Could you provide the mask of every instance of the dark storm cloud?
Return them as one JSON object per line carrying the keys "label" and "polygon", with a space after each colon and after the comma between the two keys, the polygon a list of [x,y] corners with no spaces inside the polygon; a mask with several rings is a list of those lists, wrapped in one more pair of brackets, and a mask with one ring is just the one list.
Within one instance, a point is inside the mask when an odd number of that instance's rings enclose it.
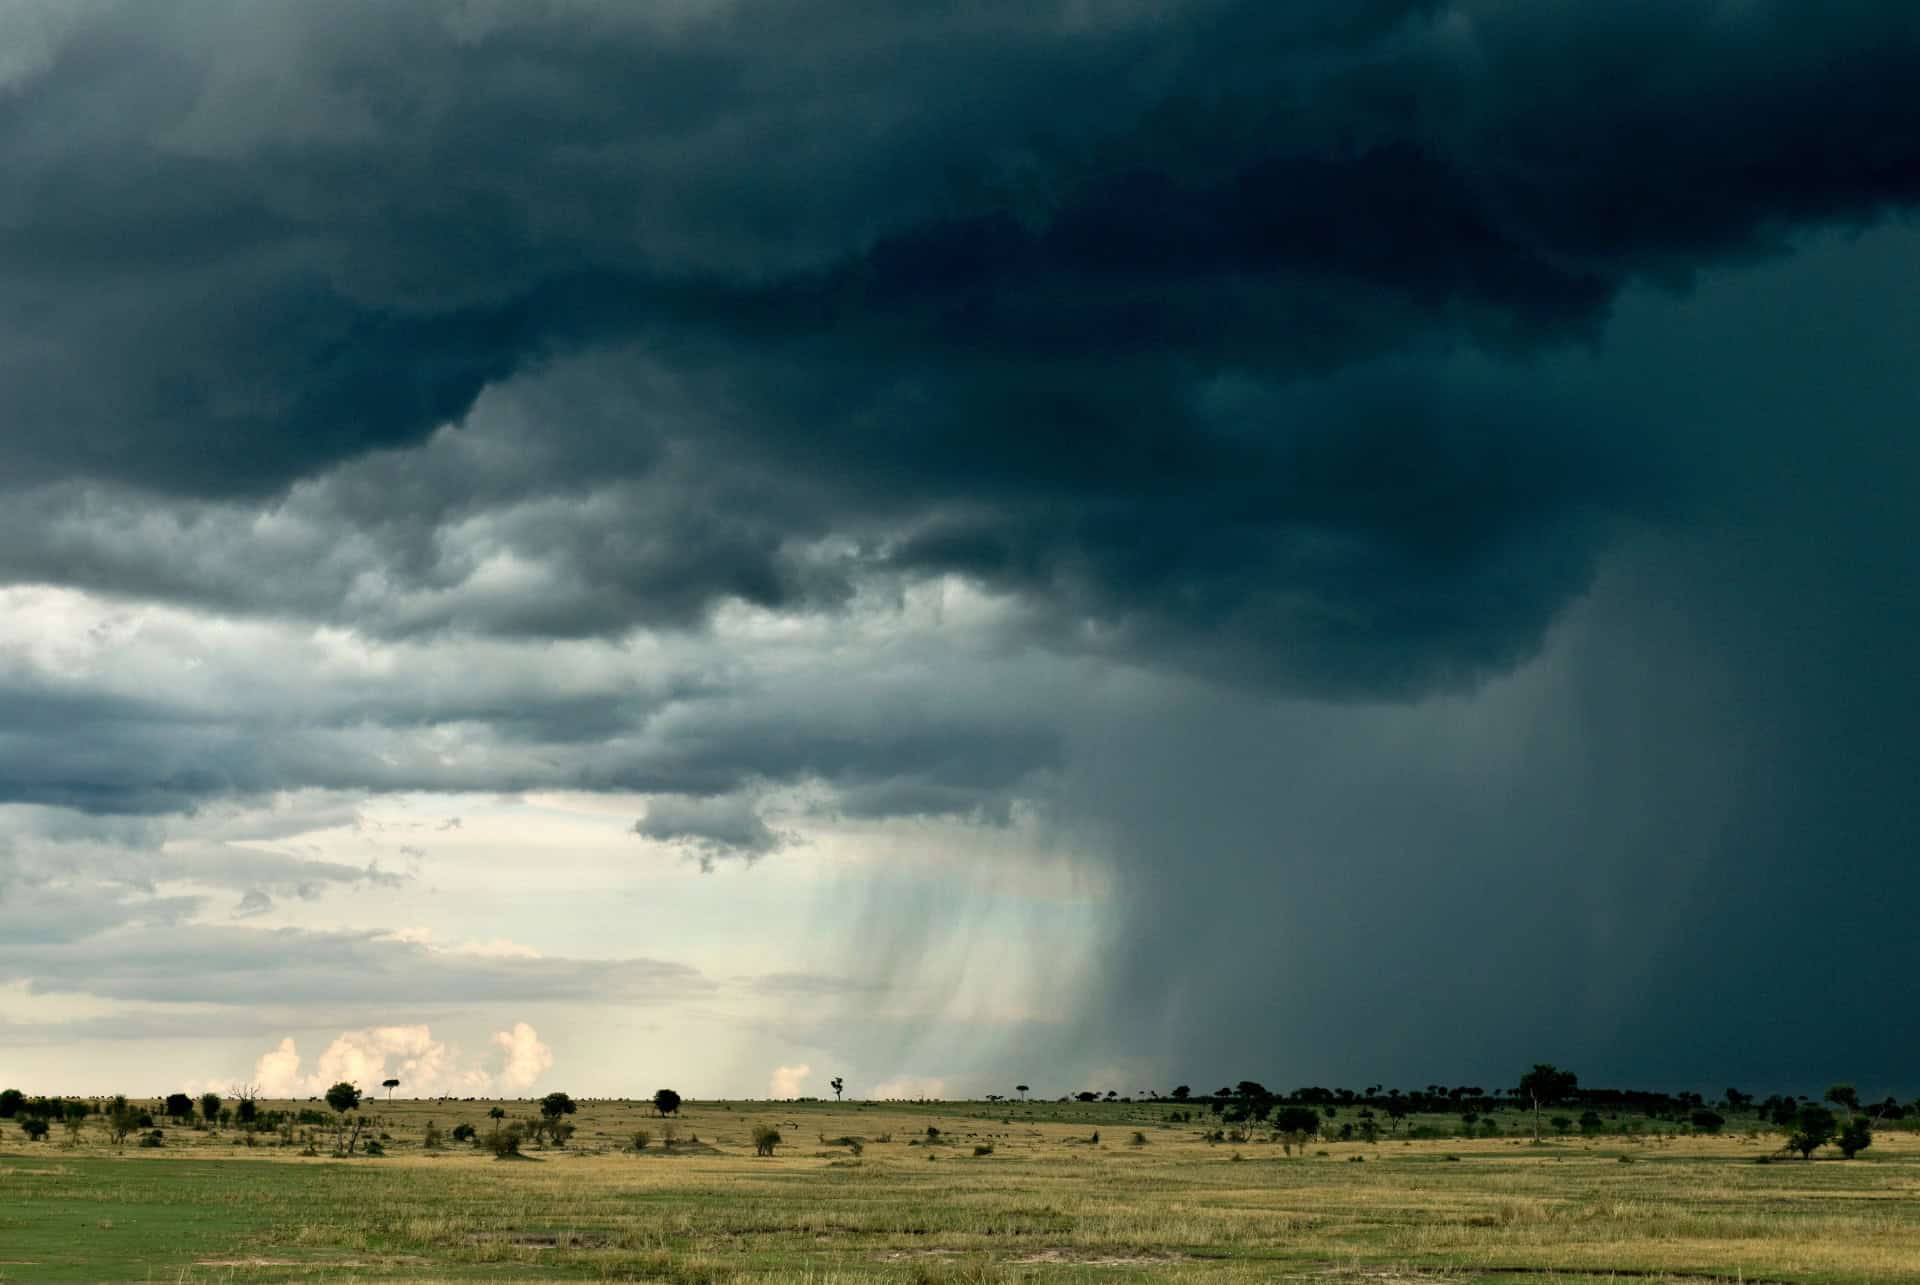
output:
{"label": "dark storm cloud", "polygon": [[[0,579],[185,608],[94,619],[54,592],[20,603],[0,654],[0,797],[127,824],[277,790],[613,789],[663,796],[641,833],[748,857],[779,841],[755,802],[775,788],[816,789],[822,815],[1008,820],[1025,803],[1114,876],[1109,968],[1052,1036],[1015,1013],[1016,1056],[1076,1067],[1178,1049],[1174,1077],[1481,1076],[1548,1055],[1599,1078],[1760,1074],[1802,1091],[1833,1064],[1891,1076],[1913,1051],[1884,1008],[1914,951],[1888,908],[1912,903],[1914,680],[1914,203],[1920,196],[1920,11],[1890,2],[973,4],[468,4],[50,5],[0,80]],[[151,927],[145,901],[35,884],[73,940],[0,951],[6,976],[134,999],[197,968],[246,1002],[314,958],[312,1000],[367,985],[427,1003],[485,990],[563,998],[646,988],[582,962],[473,961],[374,938]],[[930,940],[985,947],[989,914],[955,916],[943,893],[876,906],[860,962],[911,977]],[[303,887],[293,865],[223,868],[202,850],[200,880],[236,900]],[[979,1058],[904,1018],[876,1065],[931,1037],[932,1055]]]}
{"label": "dark storm cloud", "polygon": [[711,870],[717,860],[736,859],[751,862],[783,848],[795,840],[795,836],[769,827],[752,798],[738,796],[694,797],[663,795],[650,799],[645,815],[630,828],[635,835],[673,845],[697,860],[703,869]]}
{"label": "dark storm cloud", "polygon": [[[1070,667],[1041,657],[1022,664],[987,639],[886,636],[898,620],[892,612],[836,625],[821,635],[696,641],[571,644],[566,648],[487,640],[445,641],[367,655],[293,629],[258,624],[237,635],[187,617],[155,621],[93,604],[63,630],[85,639],[60,675],[44,673],[16,640],[0,640],[0,802],[124,817],[110,854],[131,870],[174,869],[217,884],[291,892],[316,883],[391,883],[395,873],[264,852],[238,858],[214,843],[360,823],[350,811],[297,808],[298,821],[254,808],[245,827],[213,828],[208,841],[153,857],[170,823],[140,829],[133,817],[186,812],[225,796],[256,799],[297,785],[347,792],[572,789],[686,796],[663,807],[721,808],[768,787],[819,785],[848,793],[847,811],[870,816],[1004,812],[1004,798],[1057,764],[1059,735],[1034,713]],[[885,664],[848,669],[840,657],[873,645],[889,652]],[[20,600],[22,619],[50,609],[45,592]]]}
{"label": "dark storm cloud", "polygon": [[[445,629],[568,636],[698,622],[718,602],[831,610],[871,578],[957,572],[1048,606],[1052,639],[1328,693],[1410,692],[1493,673],[1528,652],[1589,575],[1613,514],[1662,503],[1644,456],[1671,425],[1591,425],[1555,405],[1516,404],[1500,360],[1544,346],[1595,341],[1620,289],[1778,250],[1797,226],[1869,221],[1920,192],[1916,18],[1892,5],[1255,5],[894,7],[745,3],[702,13],[561,4],[532,14],[467,5],[90,9],[15,86],[0,115],[0,156],[16,176],[7,244],[12,477],[39,484],[11,572],[400,632]],[[524,427],[525,465],[416,469],[410,452],[330,475],[341,461],[420,442],[495,385],[564,355],[611,346],[626,413],[575,426],[586,400],[543,406]],[[303,538],[252,526],[254,500],[301,478],[325,478]],[[140,519],[130,487],[231,502],[196,517]],[[1490,354],[1494,373],[1463,386],[1442,373],[1460,345]]]}

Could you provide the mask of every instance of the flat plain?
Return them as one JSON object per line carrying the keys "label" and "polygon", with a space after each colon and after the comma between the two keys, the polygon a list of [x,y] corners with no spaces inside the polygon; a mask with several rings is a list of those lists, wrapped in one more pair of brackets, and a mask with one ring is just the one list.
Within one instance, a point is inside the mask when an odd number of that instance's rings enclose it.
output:
{"label": "flat plain", "polygon": [[[385,1155],[334,1158],[331,1129],[311,1127],[320,1155],[305,1155],[305,1126],[286,1147],[275,1134],[166,1126],[161,1146],[114,1145],[97,1124],[32,1143],[10,1125],[0,1129],[0,1280],[627,1279],[691,1282],[1158,1280],[1407,1282],[1920,1281],[1920,1138],[1886,1129],[1858,1159],[1780,1160],[1780,1135],[1736,1122],[1720,1136],[1688,1136],[1635,1120],[1634,1131],[1531,1141],[1519,1114],[1501,1115],[1502,1137],[1405,1137],[1452,1123],[1415,1117],[1375,1142],[1210,1141],[1211,1119],[1170,1120],[1173,1104],[688,1102],[668,1132],[647,1102],[581,1101],[569,1143],[506,1161],[466,1142],[426,1147],[427,1123],[490,1130],[489,1107],[526,1119],[534,1104],[401,1099],[366,1105]],[[783,1136],[772,1157],[754,1154],[754,1127],[773,1126]]]}

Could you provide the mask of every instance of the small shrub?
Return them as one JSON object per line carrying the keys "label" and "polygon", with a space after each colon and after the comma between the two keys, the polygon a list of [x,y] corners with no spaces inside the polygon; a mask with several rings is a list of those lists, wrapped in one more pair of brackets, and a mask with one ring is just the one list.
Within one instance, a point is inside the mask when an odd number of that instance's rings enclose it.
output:
{"label": "small shrub", "polygon": [[1349,1163],[1364,1163],[1366,1157],[1356,1154],[1349,1158]]}
{"label": "small shrub", "polygon": [[648,1131],[643,1129],[634,1131],[631,1139],[632,1149],[637,1152],[644,1151],[652,1141],[652,1134]]}
{"label": "small shrub", "polygon": [[453,1141],[470,1143],[475,1141],[477,1131],[473,1125],[462,1123],[453,1128],[451,1135]]}
{"label": "small shrub", "polygon": [[754,1126],[752,1133],[752,1139],[757,1156],[774,1156],[775,1149],[783,1140],[779,1131],[771,1126],[762,1124]]}
{"label": "small shrub", "polygon": [[44,1118],[36,1116],[20,1119],[20,1127],[22,1131],[30,1141],[38,1142],[44,1139],[49,1129],[48,1123]]}
{"label": "small shrub", "polygon": [[995,1149],[993,1144],[987,1143],[975,1145],[973,1149],[973,1155],[977,1157],[989,1156],[993,1154]]}
{"label": "small shrub", "polygon": [[1142,1147],[1147,1145],[1148,1141],[1144,1133],[1136,1130],[1131,1136],[1130,1145],[1137,1147]]}
{"label": "small shrub", "polygon": [[367,1138],[361,1146],[362,1153],[369,1156],[381,1156],[385,1154],[383,1144],[376,1138]]}
{"label": "small shrub", "polygon": [[423,1141],[423,1145],[426,1149],[437,1150],[444,1146],[445,1140],[445,1134],[434,1121],[428,1120],[425,1126]]}
{"label": "small shrub", "polygon": [[142,1148],[159,1148],[164,1146],[164,1132],[159,1129],[154,1129],[142,1135],[137,1145]]}
{"label": "small shrub", "polygon": [[497,1128],[487,1136],[487,1144],[489,1149],[497,1159],[505,1159],[519,1156],[521,1147],[525,1137],[523,1127],[517,1122],[501,1128]]}

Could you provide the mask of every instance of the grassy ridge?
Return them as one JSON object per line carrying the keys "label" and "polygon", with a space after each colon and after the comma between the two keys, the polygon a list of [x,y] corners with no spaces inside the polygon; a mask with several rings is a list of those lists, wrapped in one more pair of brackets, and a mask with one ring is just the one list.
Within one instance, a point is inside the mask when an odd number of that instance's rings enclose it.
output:
{"label": "grassy ridge", "polygon": [[[601,1277],[678,1281],[1319,1280],[1647,1280],[1920,1281],[1920,1147],[1910,1134],[1883,1134],[1861,1160],[1758,1164],[1778,1136],[1576,1138],[1536,1147],[1517,1137],[1318,1144],[1289,1157],[1277,1143],[1208,1144],[1199,1124],[1168,1124],[1164,1105],[688,1103],[673,1153],[661,1149],[662,1124],[643,1103],[583,1102],[570,1145],[506,1164],[470,1147],[421,1148],[426,1121],[487,1127],[486,1103],[370,1103],[389,1154],[378,1158],[301,1157],[297,1148],[235,1146],[236,1133],[168,1129],[165,1147],[114,1149],[99,1132],[30,1145],[12,1128],[0,1133],[0,1270],[6,1279],[537,1279]],[[776,1126],[785,1140],[771,1159],[752,1155],[754,1126]],[[625,1149],[639,1127],[655,1135],[646,1152]]]}

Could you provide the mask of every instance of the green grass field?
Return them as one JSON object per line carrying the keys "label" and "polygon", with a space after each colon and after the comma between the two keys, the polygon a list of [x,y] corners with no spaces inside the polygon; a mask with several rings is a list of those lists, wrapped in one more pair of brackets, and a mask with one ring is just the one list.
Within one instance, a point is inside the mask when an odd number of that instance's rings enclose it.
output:
{"label": "green grass field", "polygon": [[[10,1123],[0,1128],[0,1277],[12,1280],[539,1279],[594,1278],[694,1281],[1310,1280],[1321,1281],[1920,1281],[1920,1140],[1885,1131],[1859,1160],[1755,1163],[1779,1144],[1775,1134],[1601,1136],[1529,1143],[1516,1116],[1502,1118],[1510,1137],[1316,1144],[1289,1156],[1277,1142],[1208,1143],[1199,1123],[1168,1123],[1163,1105],[688,1103],[671,1153],[661,1147],[662,1124],[643,1103],[583,1102],[570,1144],[505,1162],[466,1144],[432,1152],[421,1145],[427,1121],[488,1127],[486,1103],[396,1101],[368,1105],[388,1154],[342,1160],[273,1145],[243,1146],[238,1132],[168,1128],[162,1148],[114,1147],[97,1124],[32,1144]],[[754,1156],[749,1133],[757,1123],[777,1126],[785,1139],[772,1158]],[[654,1132],[647,1151],[630,1150],[635,1128]]]}

